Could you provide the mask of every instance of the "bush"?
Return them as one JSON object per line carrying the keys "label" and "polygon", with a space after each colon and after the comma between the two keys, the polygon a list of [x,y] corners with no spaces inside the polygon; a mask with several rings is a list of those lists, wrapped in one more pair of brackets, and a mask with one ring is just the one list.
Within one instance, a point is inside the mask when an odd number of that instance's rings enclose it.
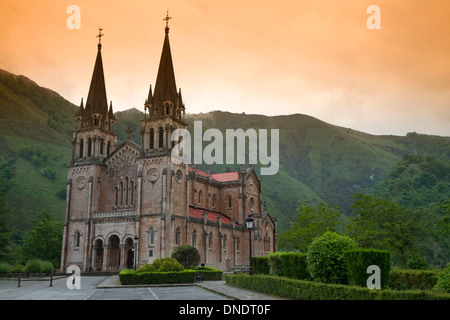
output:
{"label": "bush", "polygon": [[438,276],[437,282],[433,289],[440,291],[444,291],[448,293],[450,293],[450,264],[447,265],[447,266]]}
{"label": "bush", "polygon": [[52,263],[48,261],[42,261],[41,264],[41,273],[52,274],[54,270],[54,268]]}
{"label": "bush", "polygon": [[198,265],[200,261],[200,256],[199,252],[195,247],[188,245],[182,245],[177,247],[176,247],[171,257],[174,258],[184,266],[184,268],[188,269]]}
{"label": "bush", "polygon": [[41,264],[42,266],[41,260],[34,259],[32,260],[28,260],[24,268],[24,272],[27,273],[41,273]]}
{"label": "bush", "polygon": [[12,266],[8,263],[4,262],[0,262],[0,273],[8,273],[12,272]]}
{"label": "bush", "polygon": [[199,267],[192,270],[195,270],[197,275],[201,275],[200,276],[202,280],[209,281],[222,280],[222,278],[223,272],[220,270],[215,268],[209,267]]}
{"label": "bush", "polygon": [[34,260],[28,260],[23,270],[23,272],[28,273],[49,273],[47,274],[53,273],[54,269],[53,265],[52,263],[48,261],[44,261],[36,259],[32,259]]}
{"label": "bush", "polygon": [[252,257],[252,264],[253,270],[255,274],[270,274],[269,257]]}
{"label": "bush", "polygon": [[430,268],[429,264],[423,256],[419,254],[413,254],[407,261],[407,266],[409,269],[418,270],[426,270]]}
{"label": "bush", "polygon": [[390,273],[390,278],[389,285],[390,289],[399,290],[408,290],[412,289],[427,290],[432,289],[436,285],[438,278],[438,274],[436,271],[426,270],[410,270],[393,268]]}
{"label": "bush", "polygon": [[226,280],[227,284],[238,287],[244,288],[290,299],[305,300],[450,300],[450,294],[433,291],[413,290],[400,291],[390,290],[371,290],[363,287],[337,284],[320,283],[316,282],[265,275],[255,275],[251,276],[243,274],[235,274],[237,275],[226,274]]}
{"label": "bush", "polygon": [[344,257],[344,251],[356,249],[357,245],[355,241],[347,236],[329,231],[314,239],[308,248],[307,257],[307,269],[313,279],[321,282],[332,283],[341,283],[345,284],[348,282],[347,271],[347,264]]}
{"label": "bush", "polygon": [[285,252],[275,252],[269,254],[269,259],[268,263],[270,267],[270,274],[280,276],[297,279],[309,279],[310,277],[309,273],[307,269],[307,265],[306,261],[307,255],[303,253]]}
{"label": "bush", "polygon": [[167,284],[190,283],[195,283],[196,270],[187,270],[175,272],[137,272],[133,270],[129,269],[123,269],[119,274],[119,278],[122,285],[152,284]]}
{"label": "bush", "polygon": [[184,268],[176,259],[172,258],[164,258],[160,259],[156,259],[152,264],[148,265],[147,264],[136,270],[137,273],[148,272],[169,272],[182,271],[185,269]]}
{"label": "bush", "polygon": [[390,260],[390,255],[389,251],[369,249],[355,249],[353,250],[345,251],[344,255],[348,268],[348,276],[349,284],[365,287],[367,286],[367,279],[371,275],[367,273],[367,268],[372,265],[376,265],[380,268],[381,288],[387,288],[389,284]]}

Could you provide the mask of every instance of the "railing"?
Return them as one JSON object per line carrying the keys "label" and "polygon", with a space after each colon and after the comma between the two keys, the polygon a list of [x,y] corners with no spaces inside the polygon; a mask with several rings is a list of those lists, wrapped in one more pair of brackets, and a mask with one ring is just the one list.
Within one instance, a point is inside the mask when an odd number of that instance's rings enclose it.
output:
{"label": "railing", "polygon": [[137,214],[137,210],[117,210],[119,211],[100,212],[95,212],[93,213],[93,217],[94,219],[101,218],[110,218],[127,217],[131,217],[136,215]]}

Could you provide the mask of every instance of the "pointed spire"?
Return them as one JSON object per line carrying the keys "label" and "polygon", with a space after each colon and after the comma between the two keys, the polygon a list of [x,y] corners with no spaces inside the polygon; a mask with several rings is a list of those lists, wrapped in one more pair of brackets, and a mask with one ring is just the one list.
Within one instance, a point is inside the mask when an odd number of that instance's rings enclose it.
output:
{"label": "pointed spire", "polygon": [[166,22],[166,32],[164,41],[158,73],[153,98],[153,104],[158,111],[164,107],[164,102],[171,101],[175,105],[177,101],[178,95],[174,72],[169,39],[168,32],[168,21],[170,18],[167,13],[167,17],[164,19]]}
{"label": "pointed spire", "polygon": [[104,75],[101,51],[102,46],[100,41],[103,35],[101,32],[102,29],[99,29],[99,35],[97,36],[99,39],[98,50],[93,73],[90,86],[85,109],[84,116],[87,121],[87,126],[91,126],[93,122],[91,117],[95,114],[97,116],[101,116],[102,119],[107,119],[108,111],[107,99],[106,92]]}
{"label": "pointed spire", "polygon": [[84,111],[84,107],[83,98],[81,98],[80,108],[79,109],[78,113],[77,113],[75,118],[77,119],[75,120],[81,120],[83,117]]}
{"label": "pointed spire", "polygon": [[153,96],[152,89],[152,85],[150,85],[149,91],[148,98],[146,103],[150,105],[153,104]]}

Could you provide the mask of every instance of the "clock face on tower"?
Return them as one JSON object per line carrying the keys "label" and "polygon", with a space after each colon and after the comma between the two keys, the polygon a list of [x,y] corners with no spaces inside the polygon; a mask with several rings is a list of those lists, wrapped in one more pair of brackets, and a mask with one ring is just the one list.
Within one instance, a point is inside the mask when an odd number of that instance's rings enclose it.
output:
{"label": "clock face on tower", "polygon": [[148,181],[152,183],[156,182],[159,178],[159,172],[156,168],[152,168],[147,171],[146,177]]}

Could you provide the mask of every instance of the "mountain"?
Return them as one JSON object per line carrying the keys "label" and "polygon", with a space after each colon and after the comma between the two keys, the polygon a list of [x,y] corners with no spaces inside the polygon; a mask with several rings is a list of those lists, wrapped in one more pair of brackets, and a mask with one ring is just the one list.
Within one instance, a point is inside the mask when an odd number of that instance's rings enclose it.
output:
{"label": "mountain", "polygon": [[[279,147],[280,163],[278,174],[262,176],[263,198],[271,215],[277,218],[280,232],[287,229],[290,221],[295,215],[298,201],[305,199],[314,204],[322,201],[340,206],[347,214],[355,193],[367,190],[384,179],[391,168],[407,154],[419,154],[435,158],[445,162],[450,161],[450,137],[433,136],[410,133],[405,136],[377,136],[333,125],[306,115],[268,116],[213,111],[205,114],[186,114],[186,121],[191,132],[195,121],[202,121],[202,129],[217,128],[225,135],[226,129],[280,129]],[[71,139],[75,124],[74,117],[78,108],[50,89],[43,88],[25,77],[14,75],[5,71],[0,71],[0,168],[7,168],[5,175],[10,183],[7,199],[13,216],[12,225],[17,230],[27,230],[38,211],[46,208],[59,220],[64,219],[67,169],[71,154]],[[115,112],[117,123],[115,129],[120,144],[126,137],[126,128],[132,127],[131,139],[141,145],[140,130],[144,113],[135,108],[121,112]],[[198,165],[200,169],[221,172],[238,169],[240,165],[204,165]],[[259,165],[254,166],[259,173]],[[207,147],[209,141],[202,144]]]}

